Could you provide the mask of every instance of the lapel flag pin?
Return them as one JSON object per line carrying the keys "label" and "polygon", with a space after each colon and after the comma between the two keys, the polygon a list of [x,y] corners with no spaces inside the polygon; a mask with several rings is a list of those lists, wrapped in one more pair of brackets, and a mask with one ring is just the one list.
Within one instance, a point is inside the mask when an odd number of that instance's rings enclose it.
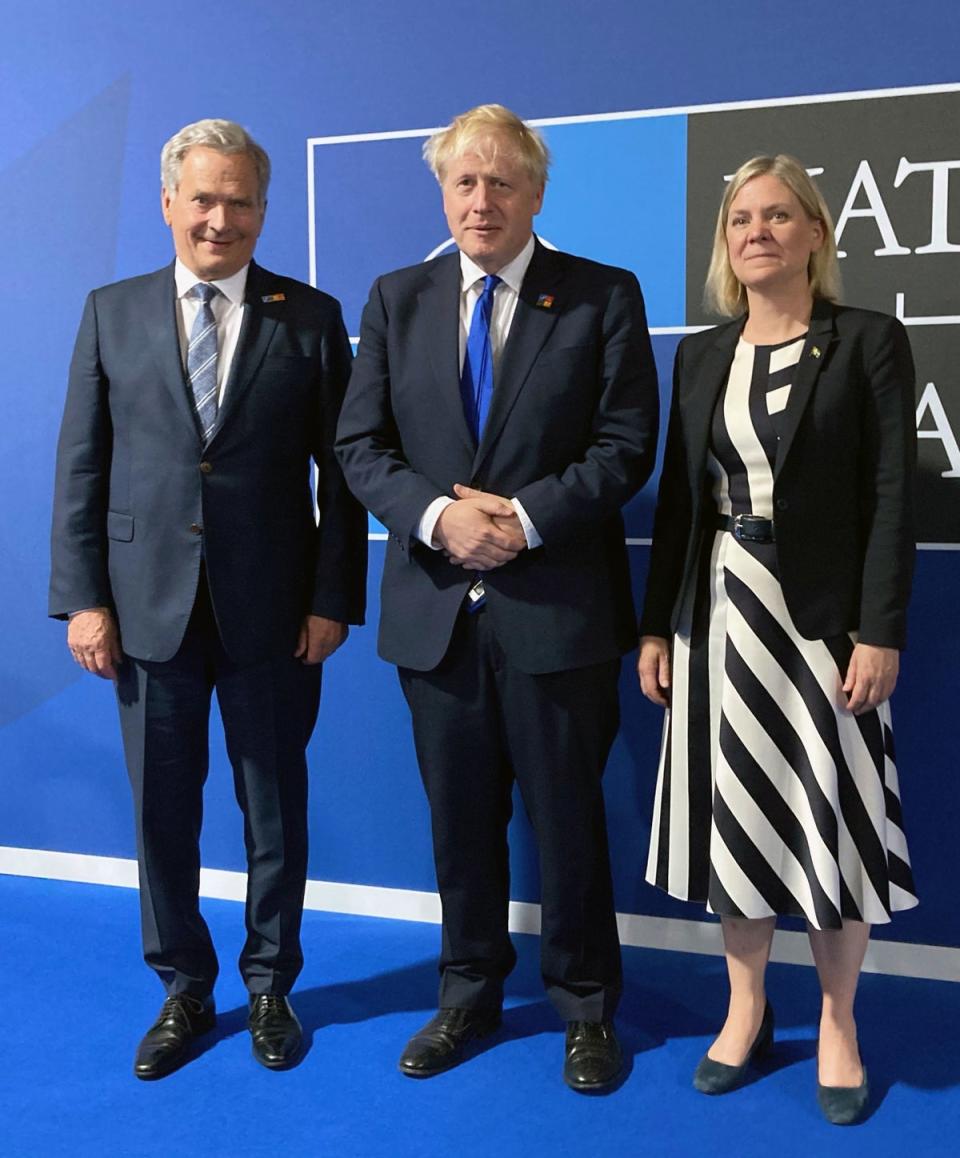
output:
{"label": "lapel flag pin", "polygon": [[273,294],[265,295],[260,298],[263,303],[284,302],[286,298],[284,293],[277,293]]}
{"label": "lapel flag pin", "polygon": [[548,310],[553,308],[555,301],[554,296],[549,294],[540,294],[535,305],[539,308],[548,309]]}
{"label": "lapel flag pin", "polygon": [[817,346],[813,346],[811,349],[811,355],[815,358],[821,358],[821,349]]}

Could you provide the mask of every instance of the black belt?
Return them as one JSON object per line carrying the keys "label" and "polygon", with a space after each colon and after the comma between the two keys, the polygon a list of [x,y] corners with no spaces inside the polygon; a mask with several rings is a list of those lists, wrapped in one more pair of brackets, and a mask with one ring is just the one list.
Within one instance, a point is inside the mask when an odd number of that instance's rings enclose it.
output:
{"label": "black belt", "polygon": [[775,537],[773,520],[751,514],[743,514],[732,516],[715,514],[713,529],[732,533],[738,541],[761,542],[773,542]]}

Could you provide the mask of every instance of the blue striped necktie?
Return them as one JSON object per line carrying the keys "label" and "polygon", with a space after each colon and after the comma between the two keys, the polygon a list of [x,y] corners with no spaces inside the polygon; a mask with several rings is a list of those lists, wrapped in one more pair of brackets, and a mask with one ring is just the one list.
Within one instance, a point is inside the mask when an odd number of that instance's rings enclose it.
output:
{"label": "blue striped necktie", "polygon": [[217,363],[218,359],[217,325],[211,303],[221,293],[216,287],[199,281],[187,295],[200,301],[200,306],[191,331],[187,354],[186,372],[204,442],[208,441],[216,422],[218,403]]}
{"label": "blue striped necktie", "polygon": [[484,288],[472,315],[461,376],[461,395],[466,419],[476,444],[480,442],[493,391],[493,358],[490,331],[495,289],[502,281],[497,275],[487,275],[484,280]]}

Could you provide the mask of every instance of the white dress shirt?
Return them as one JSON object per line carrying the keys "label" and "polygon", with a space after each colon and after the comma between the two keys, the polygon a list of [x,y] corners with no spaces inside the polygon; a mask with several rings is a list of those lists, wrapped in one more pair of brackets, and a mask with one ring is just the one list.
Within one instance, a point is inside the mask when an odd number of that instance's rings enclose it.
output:
{"label": "white dress shirt", "polygon": [[[514,259],[496,273],[502,279],[495,291],[491,318],[490,335],[494,368],[494,393],[501,358],[515,313],[521,286],[534,251],[535,242],[532,234],[526,245]],[[461,373],[464,361],[467,341],[474,310],[480,298],[487,273],[461,251],[460,255],[461,275],[459,357]],[[441,495],[429,505],[422,515],[415,532],[417,538],[432,549],[439,550],[440,546],[433,541],[433,533],[440,514],[455,499]],[[510,498],[516,512],[530,549],[541,546],[542,539],[517,498]]]}
{"label": "white dress shirt", "polygon": [[[209,282],[221,292],[210,303],[217,324],[218,357],[217,362],[218,405],[222,405],[242,324],[246,282],[250,263],[229,278]],[[199,299],[187,296],[200,279],[177,258],[175,265],[175,279],[177,298],[177,324],[182,363],[185,370],[190,334],[201,304]]]}

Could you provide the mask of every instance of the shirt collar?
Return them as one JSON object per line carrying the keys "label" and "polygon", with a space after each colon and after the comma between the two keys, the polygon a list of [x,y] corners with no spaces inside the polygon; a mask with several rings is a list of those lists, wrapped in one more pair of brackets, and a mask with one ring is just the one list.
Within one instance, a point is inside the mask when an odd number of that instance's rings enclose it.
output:
{"label": "shirt collar", "polygon": [[[227,278],[213,281],[209,283],[216,287],[232,304],[243,305],[249,266],[249,262],[236,273]],[[175,282],[178,299],[182,299],[201,280],[177,258],[175,264]]]}
{"label": "shirt collar", "polygon": [[[536,238],[532,234],[527,243],[515,258],[496,273],[511,290],[518,294],[534,252]],[[478,281],[486,277],[487,273],[482,269],[469,257],[461,251],[460,255],[461,275],[461,293],[466,292]]]}

